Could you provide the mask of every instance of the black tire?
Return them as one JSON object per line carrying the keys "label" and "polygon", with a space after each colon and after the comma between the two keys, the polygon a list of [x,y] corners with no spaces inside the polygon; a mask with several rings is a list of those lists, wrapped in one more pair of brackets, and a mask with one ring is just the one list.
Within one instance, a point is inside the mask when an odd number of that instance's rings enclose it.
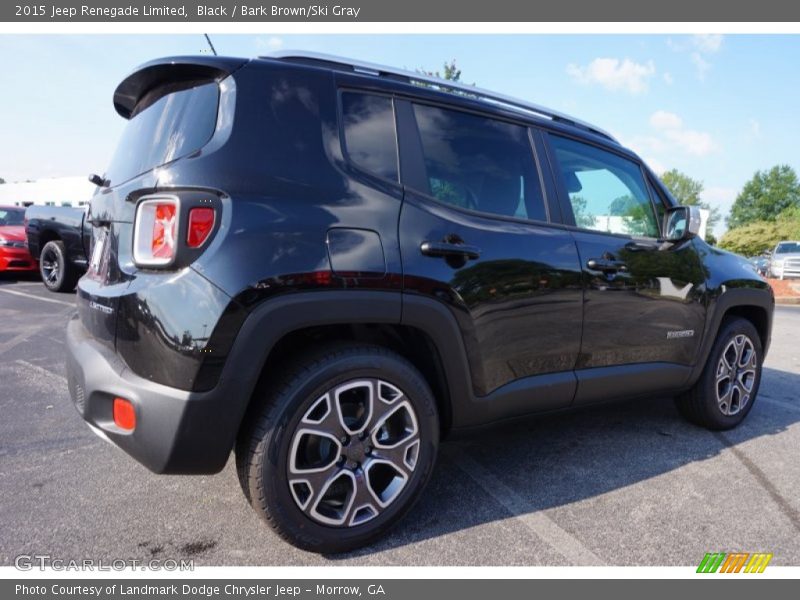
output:
{"label": "black tire", "polygon": [[[703,372],[692,389],[675,399],[679,411],[688,421],[711,430],[727,430],[738,426],[746,417],[752,408],[757,396],[760,383],[763,358],[762,346],[758,332],[751,322],[742,318],[728,318],[723,321]],[[746,361],[755,370],[751,380],[749,376],[737,375],[735,370],[726,371],[732,352],[736,357],[734,363],[741,373],[746,369],[738,365],[745,359],[746,350],[742,350],[742,356],[740,360],[736,344],[736,340],[745,340],[751,345],[754,355],[752,361]],[[745,377],[744,381],[752,381],[748,393],[744,382],[739,386],[732,382],[741,381],[739,377]],[[725,400],[728,382],[739,389],[731,390],[731,396]],[[721,361],[727,349],[729,354],[724,365]],[[737,407],[738,396],[738,410],[731,414],[732,410]],[[723,378],[718,381],[718,374]],[[730,372],[735,372],[732,378]]]}
{"label": "black tire", "polygon": [[72,292],[75,288],[80,275],[67,258],[64,242],[60,240],[54,240],[47,243],[42,249],[39,262],[41,278],[46,288],[52,292]]}
{"label": "black tire", "polygon": [[[236,454],[237,469],[245,496],[257,512],[282,538],[301,549],[322,553],[337,553],[357,549],[381,537],[407,513],[421,494],[432,473],[439,442],[439,423],[435,400],[425,379],[407,360],[385,348],[354,343],[329,346],[286,365],[279,371],[284,374],[276,381],[265,385],[258,394],[258,407],[250,411],[237,441]],[[366,389],[380,390],[369,396],[377,404],[362,416],[365,440],[354,434],[347,443],[327,442],[334,460],[325,467],[327,483],[314,490],[310,484],[297,483],[298,471],[290,475],[289,458],[295,461],[303,434],[297,428],[306,428],[310,417],[343,405],[324,402],[325,397],[344,396],[348,386],[362,386]],[[375,462],[381,462],[380,449],[371,447],[373,427],[380,423],[380,411],[414,423],[418,438],[400,438],[398,445],[404,464],[391,477],[405,476],[385,508],[376,503],[358,510],[354,498],[375,498],[372,474],[388,468]],[[319,491],[334,488],[330,483],[341,476],[350,490],[342,501],[342,518],[351,522],[334,525],[319,522],[313,516],[315,506],[321,506]],[[357,445],[369,454],[358,457],[365,462],[350,461]],[[334,417],[339,427],[346,420],[341,409]],[[327,411],[315,427],[322,428],[332,413]],[[381,397],[401,391],[395,400],[381,401]],[[303,488],[308,492],[305,508],[300,505]],[[327,472],[332,469],[335,475],[328,477]],[[309,434],[308,439],[323,439]],[[402,436],[410,429],[404,426]],[[357,496],[357,489],[366,495]]]}

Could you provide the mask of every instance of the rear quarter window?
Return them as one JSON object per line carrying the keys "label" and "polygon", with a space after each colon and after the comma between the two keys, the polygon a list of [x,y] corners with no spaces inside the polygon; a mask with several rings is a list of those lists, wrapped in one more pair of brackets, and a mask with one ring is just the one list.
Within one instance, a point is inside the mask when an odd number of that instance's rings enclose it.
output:
{"label": "rear quarter window", "polygon": [[398,159],[393,102],[391,97],[350,91],[341,93],[342,116],[345,153],[352,164],[366,171],[393,181],[398,181]]}
{"label": "rear quarter window", "polygon": [[219,98],[219,86],[215,81],[164,95],[133,115],[125,127],[105,177],[114,185],[122,183],[140,174],[189,154],[199,149],[209,141],[216,127],[217,113]]}

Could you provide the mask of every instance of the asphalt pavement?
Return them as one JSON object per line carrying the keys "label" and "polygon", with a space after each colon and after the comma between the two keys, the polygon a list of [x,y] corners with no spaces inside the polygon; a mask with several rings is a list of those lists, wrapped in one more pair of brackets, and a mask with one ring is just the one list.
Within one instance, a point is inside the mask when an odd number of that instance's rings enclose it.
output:
{"label": "asphalt pavement", "polygon": [[298,550],[280,540],[256,516],[241,493],[232,461],[217,476],[156,476],[87,429],[69,400],[65,376],[65,323],[74,310],[74,294],[51,294],[36,280],[2,277],[0,282],[0,565],[11,565],[20,554],[45,554],[62,559],[194,559],[196,565],[697,565],[706,552],[771,552],[773,565],[800,565],[800,313],[800,307],[777,307],[771,351],[766,361],[760,395],[748,418],[737,430],[715,434],[683,422],[669,398],[606,405],[521,422],[466,439],[444,443],[432,482],[411,514],[380,543],[346,556],[321,556]]}

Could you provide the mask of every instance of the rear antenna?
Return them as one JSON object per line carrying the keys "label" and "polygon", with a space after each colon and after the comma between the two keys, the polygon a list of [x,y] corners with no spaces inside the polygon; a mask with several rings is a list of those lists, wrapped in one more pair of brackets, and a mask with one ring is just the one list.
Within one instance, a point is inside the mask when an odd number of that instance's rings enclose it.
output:
{"label": "rear antenna", "polygon": [[214,56],[218,56],[215,48],[213,44],[210,39],[209,34],[205,33],[203,34]]}

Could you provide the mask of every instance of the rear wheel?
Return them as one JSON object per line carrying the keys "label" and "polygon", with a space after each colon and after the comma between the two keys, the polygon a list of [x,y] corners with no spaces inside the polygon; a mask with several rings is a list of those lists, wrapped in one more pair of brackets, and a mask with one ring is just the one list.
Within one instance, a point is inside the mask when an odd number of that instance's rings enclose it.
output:
{"label": "rear wheel", "polygon": [[79,275],[67,259],[66,249],[63,241],[59,240],[54,240],[47,243],[41,251],[39,264],[41,277],[44,284],[47,289],[53,292],[71,292],[75,288]]}
{"label": "rear wheel", "polygon": [[366,545],[384,534],[412,507],[431,475],[437,451],[439,427],[435,401],[423,376],[402,357],[380,347],[356,345],[330,348],[310,358],[293,363],[283,381],[263,393],[261,409],[250,417],[250,427],[240,435],[236,451],[237,467],[245,494],[253,507],[284,539],[303,549],[319,552],[342,552]]}
{"label": "rear wheel", "polygon": [[688,392],[676,399],[677,406],[684,417],[695,424],[714,430],[729,430],[742,422],[752,408],[759,389],[763,358],[760,338],[756,329],[750,321],[740,318],[732,318],[724,321],[703,372],[694,387]]}

